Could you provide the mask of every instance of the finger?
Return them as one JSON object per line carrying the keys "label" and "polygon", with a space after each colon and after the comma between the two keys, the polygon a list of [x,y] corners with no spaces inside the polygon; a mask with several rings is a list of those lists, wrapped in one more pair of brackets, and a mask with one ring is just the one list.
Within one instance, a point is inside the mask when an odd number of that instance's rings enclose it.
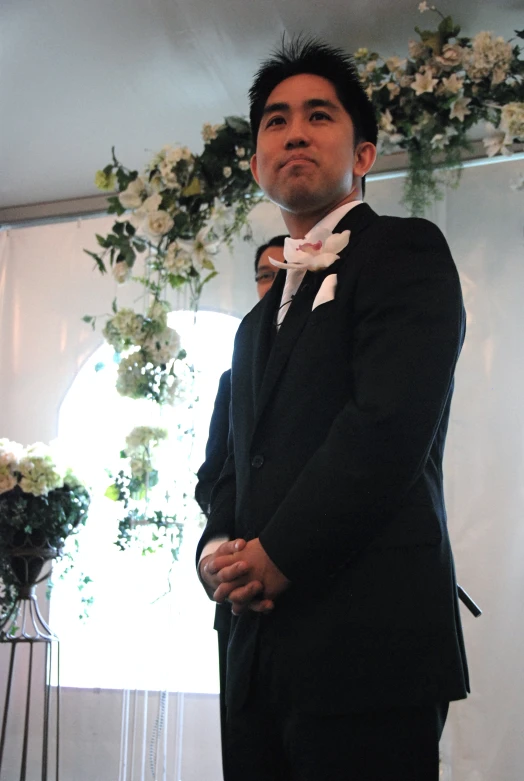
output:
{"label": "finger", "polygon": [[253,600],[248,606],[249,609],[255,612],[258,612],[266,614],[271,612],[274,608],[274,601],[266,599],[264,600]]}
{"label": "finger", "polygon": [[218,573],[222,568],[229,566],[237,561],[236,560],[233,554],[217,556],[216,554],[205,564],[204,568],[209,574],[214,575]]}
{"label": "finger", "polygon": [[240,561],[228,566],[220,569],[217,575],[219,582],[230,582],[248,573],[249,565],[244,561]]}
{"label": "finger", "polygon": [[232,540],[222,543],[219,548],[215,552],[215,556],[217,555],[232,554],[239,551],[244,549],[247,543],[244,539],[240,538]]}
{"label": "finger", "polygon": [[225,583],[220,584],[216,589],[213,595],[213,600],[217,602],[222,603],[229,598],[230,593],[241,586],[247,585],[248,581],[247,577],[244,577],[244,579],[237,579],[231,582]]}
{"label": "finger", "polygon": [[228,596],[229,601],[241,604],[247,604],[249,603],[263,592],[263,585],[258,581],[251,581],[239,587],[234,587],[230,592]]}
{"label": "finger", "polygon": [[238,616],[245,612],[249,609],[249,606],[247,605],[236,603],[232,603],[231,606],[231,611],[233,615]]}

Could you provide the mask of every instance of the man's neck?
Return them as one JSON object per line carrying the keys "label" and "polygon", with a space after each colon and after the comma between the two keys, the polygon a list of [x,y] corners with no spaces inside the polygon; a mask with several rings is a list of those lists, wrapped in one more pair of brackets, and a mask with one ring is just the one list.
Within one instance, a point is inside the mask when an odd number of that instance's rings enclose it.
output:
{"label": "man's neck", "polygon": [[298,239],[302,238],[321,220],[336,209],[346,204],[356,200],[363,200],[360,191],[352,190],[346,197],[323,209],[305,214],[292,213],[281,209],[281,213],[291,238]]}

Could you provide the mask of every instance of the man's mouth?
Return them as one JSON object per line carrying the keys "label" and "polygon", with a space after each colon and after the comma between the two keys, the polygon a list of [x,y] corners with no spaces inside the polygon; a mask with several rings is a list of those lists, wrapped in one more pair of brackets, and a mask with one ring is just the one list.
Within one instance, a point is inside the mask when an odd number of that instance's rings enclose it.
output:
{"label": "man's mouth", "polygon": [[291,164],[297,164],[310,163],[314,164],[315,162],[313,159],[306,156],[296,155],[298,156],[293,156],[282,162],[280,167],[282,168]]}

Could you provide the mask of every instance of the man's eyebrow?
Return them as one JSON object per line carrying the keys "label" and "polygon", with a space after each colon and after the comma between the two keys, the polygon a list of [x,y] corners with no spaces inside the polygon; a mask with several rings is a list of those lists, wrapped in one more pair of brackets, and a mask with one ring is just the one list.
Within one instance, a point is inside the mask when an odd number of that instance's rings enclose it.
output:
{"label": "man's eyebrow", "polygon": [[317,108],[322,107],[329,108],[334,111],[338,111],[340,107],[328,99],[317,98],[313,98],[305,102],[304,106],[307,108]]}
{"label": "man's eyebrow", "polygon": [[[334,111],[338,111],[339,107],[328,99],[320,98],[311,98],[303,103],[303,107],[307,109],[318,108],[322,107],[330,109]],[[289,104],[285,102],[275,102],[277,103],[267,104],[263,110],[263,116],[276,112],[289,112],[290,108]]]}
{"label": "man's eyebrow", "polygon": [[278,112],[284,112],[289,111],[290,107],[288,103],[282,102],[267,104],[263,110],[263,116],[271,113]]}

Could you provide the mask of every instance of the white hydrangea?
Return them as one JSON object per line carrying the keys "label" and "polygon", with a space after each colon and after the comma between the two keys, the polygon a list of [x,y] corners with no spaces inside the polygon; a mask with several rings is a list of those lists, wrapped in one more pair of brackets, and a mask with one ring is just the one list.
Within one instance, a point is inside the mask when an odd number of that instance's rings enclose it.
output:
{"label": "white hydrangea", "polygon": [[13,489],[17,484],[18,481],[9,468],[3,465],[0,465],[0,494],[2,494]]}
{"label": "white hydrangea", "polygon": [[149,448],[151,444],[156,445],[161,441],[167,439],[168,433],[166,429],[157,427],[142,426],[138,426],[133,428],[126,438],[126,443],[127,449],[131,452],[144,447]]}
{"label": "white hydrangea", "polygon": [[134,344],[139,344],[143,333],[144,320],[143,316],[135,312],[129,308],[121,308],[109,322],[113,327],[122,337],[125,341]]}
{"label": "white hydrangea", "polygon": [[167,316],[170,310],[169,303],[155,299],[150,305],[147,312],[147,317],[163,329],[167,326]]}
{"label": "white hydrangea", "polygon": [[156,365],[166,364],[177,357],[180,351],[180,338],[177,332],[173,329],[168,327],[159,333],[152,336],[144,342],[143,348],[150,362]]}
{"label": "white hydrangea", "polygon": [[201,134],[204,142],[206,144],[213,140],[217,138],[218,130],[222,129],[223,125],[217,124],[218,125],[213,125],[209,123],[205,123],[202,128]]}
{"label": "white hydrangea", "polygon": [[18,467],[21,477],[19,485],[24,492],[39,496],[45,495],[50,491],[63,486],[63,478],[60,474],[52,457],[45,447],[39,443],[27,449],[26,454],[19,462]]}
{"label": "white hydrangea", "polygon": [[145,368],[147,361],[145,356],[142,350],[138,350],[123,358],[119,364],[118,369],[116,387],[118,393],[123,396],[134,398],[141,398],[143,394]]}
{"label": "white hydrangea", "polygon": [[503,37],[494,38],[490,32],[479,32],[473,40],[471,49],[464,52],[463,61],[466,72],[473,81],[479,81],[489,76],[495,71],[498,83],[504,79],[512,59],[512,48],[510,43],[506,43]]}

